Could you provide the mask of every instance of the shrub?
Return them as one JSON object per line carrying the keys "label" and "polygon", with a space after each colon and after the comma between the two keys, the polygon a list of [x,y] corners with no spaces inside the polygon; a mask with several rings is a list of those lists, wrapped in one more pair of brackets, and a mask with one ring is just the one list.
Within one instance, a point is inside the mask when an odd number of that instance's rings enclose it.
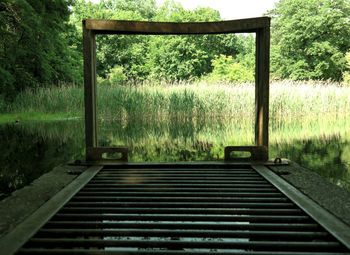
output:
{"label": "shrub", "polygon": [[5,100],[5,96],[0,94],[0,113],[5,112],[5,111],[7,107],[6,101]]}
{"label": "shrub", "polygon": [[108,75],[109,80],[112,85],[114,84],[118,84],[124,82],[126,79],[126,75],[124,74],[124,70],[122,66],[116,65],[110,70],[110,71]]}
{"label": "shrub", "polygon": [[240,63],[236,62],[231,56],[219,55],[221,56],[216,56],[212,61],[213,70],[211,74],[209,74],[209,78],[210,80],[236,82],[240,83],[241,82],[245,82],[254,81],[254,74],[253,70],[250,70],[246,67]]}
{"label": "shrub", "polygon": [[97,82],[99,86],[110,86],[111,84],[110,80],[102,78],[103,77],[98,76],[97,78]]}
{"label": "shrub", "polygon": [[[344,71],[343,74],[343,79],[344,83],[348,86],[350,86],[350,72],[348,71]],[[345,57],[347,64],[347,68],[350,69],[350,52],[347,52],[345,56]]]}

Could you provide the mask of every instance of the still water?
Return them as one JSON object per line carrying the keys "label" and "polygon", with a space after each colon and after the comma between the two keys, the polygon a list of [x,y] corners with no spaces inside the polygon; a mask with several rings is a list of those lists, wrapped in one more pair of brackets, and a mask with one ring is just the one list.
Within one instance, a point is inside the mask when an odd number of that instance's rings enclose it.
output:
{"label": "still water", "polygon": [[[253,145],[254,141],[253,121],[240,118],[200,118],[180,118],[142,119],[127,119],[116,121],[109,121],[101,120],[99,124],[99,146],[126,146],[130,149],[129,162],[164,162],[183,161],[222,160],[224,155],[224,147],[228,145]],[[0,130],[1,149],[0,156],[1,167],[0,176],[0,193],[7,194],[14,190],[30,183],[44,173],[56,166],[72,160],[83,159],[85,154],[84,141],[84,122],[80,120],[62,120],[45,122],[29,122],[1,125]],[[287,158],[325,177],[340,186],[350,190],[350,124],[347,116],[324,116],[304,119],[271,119],[270,124],[270,158],[279,157]]]}

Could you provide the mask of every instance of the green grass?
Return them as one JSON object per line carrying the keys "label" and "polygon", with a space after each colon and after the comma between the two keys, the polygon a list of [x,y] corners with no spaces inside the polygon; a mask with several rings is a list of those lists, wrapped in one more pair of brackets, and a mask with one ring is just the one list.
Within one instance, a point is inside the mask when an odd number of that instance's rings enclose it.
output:
{"label": "green grass", "polygon": [[41,88],[34,90],[27,90],[21,93],[15,98],[14,102],[6,107],[4,111],[8,113],[30,113],[53,114],[59,114],[67,116],[83,116],[84,100],[83,88],[73,85],[62,85],[64,86],[45,88]]}
{"label": "green grass", "polygon": [[[254,84],[211,83],[199,82],[195,83],[183,82],[172,84],[163,82],[155,85],[146,82],[131,86],[98,86],[98,105],[99,117],[105,119],[118,119],[128,117],[154,117],[159,118],[163,116],[204,116],[208,117],[229,116],[246,116],[252,119],[254,111]],[[350,114],[350,87],[342,87],[335,83],[314,81],[306,82],[279,81],[270,83],[270,117],[279,116],[289,117],[312,116],[326,114]],[[82,117],[84,110],[83,88],[78,86],[67,86],[43,88],[34,91],[28,90],[18,95],[14,102],[6,107],[5,112],[10,113],[29,113],[34,112],[46,114],[62,114],[66,116],[73,116]]]}

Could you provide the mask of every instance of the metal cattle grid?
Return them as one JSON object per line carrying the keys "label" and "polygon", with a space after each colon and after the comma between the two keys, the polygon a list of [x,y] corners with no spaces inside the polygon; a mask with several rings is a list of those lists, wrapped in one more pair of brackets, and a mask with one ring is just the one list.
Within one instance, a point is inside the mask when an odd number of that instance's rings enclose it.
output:
{"label": "metal cattle grid", "polygon": [[31,238],[18,250],[17,254],[122,254],[178,254],[226,254],[269,254],[347,254],[350,250],[336,239],[294,203],[249,165],[198,166],[194,165],[145,165],[106,166],[99,172],[82,188]]}

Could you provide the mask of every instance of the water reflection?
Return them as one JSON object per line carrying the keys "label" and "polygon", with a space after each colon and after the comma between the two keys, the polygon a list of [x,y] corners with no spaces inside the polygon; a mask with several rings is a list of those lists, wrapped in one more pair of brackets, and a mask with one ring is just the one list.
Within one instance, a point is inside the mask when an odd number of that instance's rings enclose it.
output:
{"label": "water reflection", "polygon": [[[152,161],[156,162],[212,160],[222,160],[224,153],[224,147],[228,145],[250,145],[254,144],[253,121],[240,118],[189,118],[127,119],[116,121],[102,121],[99,125],[99,142],[101,146],[127,146],[130,150],[129,161],[134,162]],[[0,138],[2,142],[0,160],[2,165],[0,179],[0,193],[8,193],[31,182],[40,175],[58,165],[71,160],[84,159],[84,121],[73,121],[32,122],[0,126]],[[270,130],[270,157],[281,157],[288,158],[316,172],[337,184],[350,190],[350,129],[347,117],[335,118],[295,119],[276,119],[271,121]]]}
{"label": "water reflection", "polygon": [[37,122],[17,124],[0,125],[0,138],[1,142],[0,153],[1,170],[0,175],[0,193],[7,194],[30,183],[44,173],[65,162],[78,158],[82,158],[84,154],[83,141],[84,136],[81,131],[83,130],[83,123],[71,121],[67,122],[61,121],[55,121],[53,122]]}
{"label": "water reflection", "polygon": [[149,161],[160,162],[187,161],[210,160],[218,160],[223,159],[225,145],[253,145],[254,141],[253,128],[253,123],[249,120],[239,121],[239,119],[215,118],[173,118],[165,119],[128,119],[120,121],[106,122],[102,122],[99,126],[99,143],[103,146],[127,146],[130,150],[130,161],[135,162]]}
{"label": "water reflection", "polygon": [[270,149],[270,156],[275,156],[283,155],[283,157],[287,158],[325,177],[334,183],[349,190],[350,192],[350,140],[344,140],[343,137],[333,136],[333,137],[314,139],[307,139],[293,142],[292,144],[287,143],[277,144],[273,144]]}

